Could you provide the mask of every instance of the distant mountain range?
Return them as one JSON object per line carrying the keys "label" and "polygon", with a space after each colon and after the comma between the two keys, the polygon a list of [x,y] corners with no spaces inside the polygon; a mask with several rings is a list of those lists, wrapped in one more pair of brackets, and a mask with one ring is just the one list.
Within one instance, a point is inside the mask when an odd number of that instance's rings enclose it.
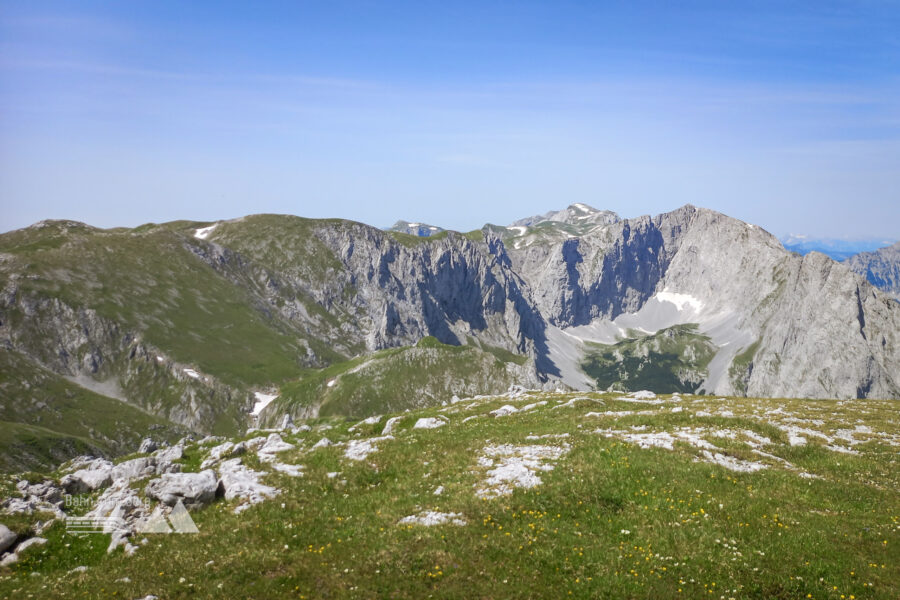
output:
{"label": "distant mountain range", "polygon": [[185,431],[236,434],[251,424],[272,425],[286,412],[298,417],[332,414],[359,417],[439,404],[455,396],[502,392],[515,383],[533,388],[616,389],[754,396],[837,398],[900,398],[900,305],[845,265],[815,253],[799,257],[762,229],[711,210],[687,206],[657,216],[628,219],[578,203],[565,209],[465,233],[401,221],[389,231],[339,219],[315,220],[283,215],[255,215],[221,222],[175,222],[105,230],[70,221],[47,221],[0,236],[0,358],[4,365],[0,389],[0,452],[9,466],[30,467],[47,464],[92,445],[114,452],[152,426],[173,436]]}
{"label": "distant mountain range", "polygon": [[791,234],[780,239],[786,249],[804,255],[814,251],[822,253],[837,261],[843,261],[858,253],[874,251],[894,244],[897,240],[892,239],[876,238],[851,240],[828,238],[811,238],[805,235]]}
{"label": "distant mountain range", "polygon": [[863,276],[873,285],[884,291],[900,301],[900,242],[893,245],[869,252],[862,252],[847,259],[846,264],[853,270]]}

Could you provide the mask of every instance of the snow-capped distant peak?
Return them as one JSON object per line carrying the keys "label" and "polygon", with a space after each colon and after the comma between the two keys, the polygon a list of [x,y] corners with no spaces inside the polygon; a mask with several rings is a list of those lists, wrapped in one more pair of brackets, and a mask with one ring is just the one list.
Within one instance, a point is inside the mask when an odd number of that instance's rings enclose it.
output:
{"label": "snow-capped distant peak", "polygon": [[599,210],[583,203],[575,203],[562,210],[548,212],[542,215],[537,215],[513,222],[508,228],[524,226],[529,227],[546,222],[555,222],[573,225],[609,225],[617,222],[621,219],[616,213],[606,210]]}

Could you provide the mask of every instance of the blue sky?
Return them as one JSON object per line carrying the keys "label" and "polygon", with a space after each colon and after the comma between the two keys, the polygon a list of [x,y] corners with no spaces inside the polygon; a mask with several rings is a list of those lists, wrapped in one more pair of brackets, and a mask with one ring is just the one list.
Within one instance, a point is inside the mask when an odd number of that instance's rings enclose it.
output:
{"label": "blue sky", "polygon": [[408,2],[5,2],[0,7],[0,231],[18,228],[45,218],[72,218],[104,227],[181,219],[212,220],[262,212],[350,218],[382,226],[401,218],[466,230],[582,202],[629,217],[668,211],[690,201],[760,225],[778,235],[794,232],[826,237],[899,237],[900,216],[900,4],[896,2]]}

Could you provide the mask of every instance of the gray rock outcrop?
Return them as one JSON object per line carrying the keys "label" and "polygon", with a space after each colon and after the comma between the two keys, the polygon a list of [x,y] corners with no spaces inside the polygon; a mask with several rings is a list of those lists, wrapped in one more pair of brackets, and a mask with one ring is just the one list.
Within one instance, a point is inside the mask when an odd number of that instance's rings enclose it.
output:
{"label": "gray rock outcrop", "polygon": [[215,498],[218,484],[215,474],[212,470],[208,469],[198,473],[171,473],[163,474],[160,478],[150,481],[145,489],[146,495],[169,506],[174,506],[180,498],[187,507],[207,504]]}
{"label": "gray rock outcrop", "polygon": [[18,536],[10,530],[4,525],[0,523],[0,554],[1,554],[11,547],[15,542]]}

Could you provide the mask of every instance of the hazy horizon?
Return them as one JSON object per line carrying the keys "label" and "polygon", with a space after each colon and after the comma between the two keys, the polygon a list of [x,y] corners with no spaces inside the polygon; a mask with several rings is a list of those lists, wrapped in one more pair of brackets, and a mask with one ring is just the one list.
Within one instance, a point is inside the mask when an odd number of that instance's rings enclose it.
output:
{"label": "hazy horizon", "polygon": [[0,12],[0,231],[17,229],[47,218],[68,218],[107,228],[181,219],[212,221],[262,212],[348,218],[383,227],[401,218],[465,231],[583,202],[628,217],[666,212],[691,202],[761,226],[779,237],[792,233],[818,238],[896,239],[900,214],[900,6],[893,2],[845,3],[695,2],[685,9],[658,2],[455,4],[335,2],[326,5],[148,2],[127,3],[6,2]]}
{"label": "hazy horizon", "polygon": [[[485,222],[480,225],[467,228],[459,228],[445,227],[441,223],[437,223],[400,217],[384,223],[374,223],[348,217],[325,216],[319,217],[310,217],[306,215],[291,213],[273,213],[296,216],[306,218],[318,218],[322,219],[337,218],[361,222],[367,225],[387,230],[400,221],[405,221],[411,224],[433,225],[445,229],[462,233],[481,229],[488,225],[506,226],[516,220],[566,208],[566,206],[558,206],[533,215],[519,215],[502,222]],[[778,233],[770,230],[763,225],[754,223],[783,241],[789,241],[793,243],[812,242],[844,242],[851,243],[858,242],[881,243],[888,246],[900,240],[897,236],[878,236],[838,237],[818,236],[797,232]],[[70,217],[53,217],[42,219],[21,227],[9,230],[0,231],[0,234],[31,226],[43,221],[61,220],[82,222],[90,226],[106,229],[124,228],[134,228],[152,223],[159,224],[186,220],[201,223],[212,223],[218,221],[232,221],[256,214],[274,214],[272,213],[248,213],[215,219],[184,219],[176,218],[163,221],[146,221],[138,223],[102,225]],[[655,216],[660,213],[653,214],[646,213],[631,215],[617,215],[623,219],[634,219],[643,216]],[[599,210],[606,210],[602,207],[591,206]],[[681,207],[673,207],[669,212],[676,210]]]}

